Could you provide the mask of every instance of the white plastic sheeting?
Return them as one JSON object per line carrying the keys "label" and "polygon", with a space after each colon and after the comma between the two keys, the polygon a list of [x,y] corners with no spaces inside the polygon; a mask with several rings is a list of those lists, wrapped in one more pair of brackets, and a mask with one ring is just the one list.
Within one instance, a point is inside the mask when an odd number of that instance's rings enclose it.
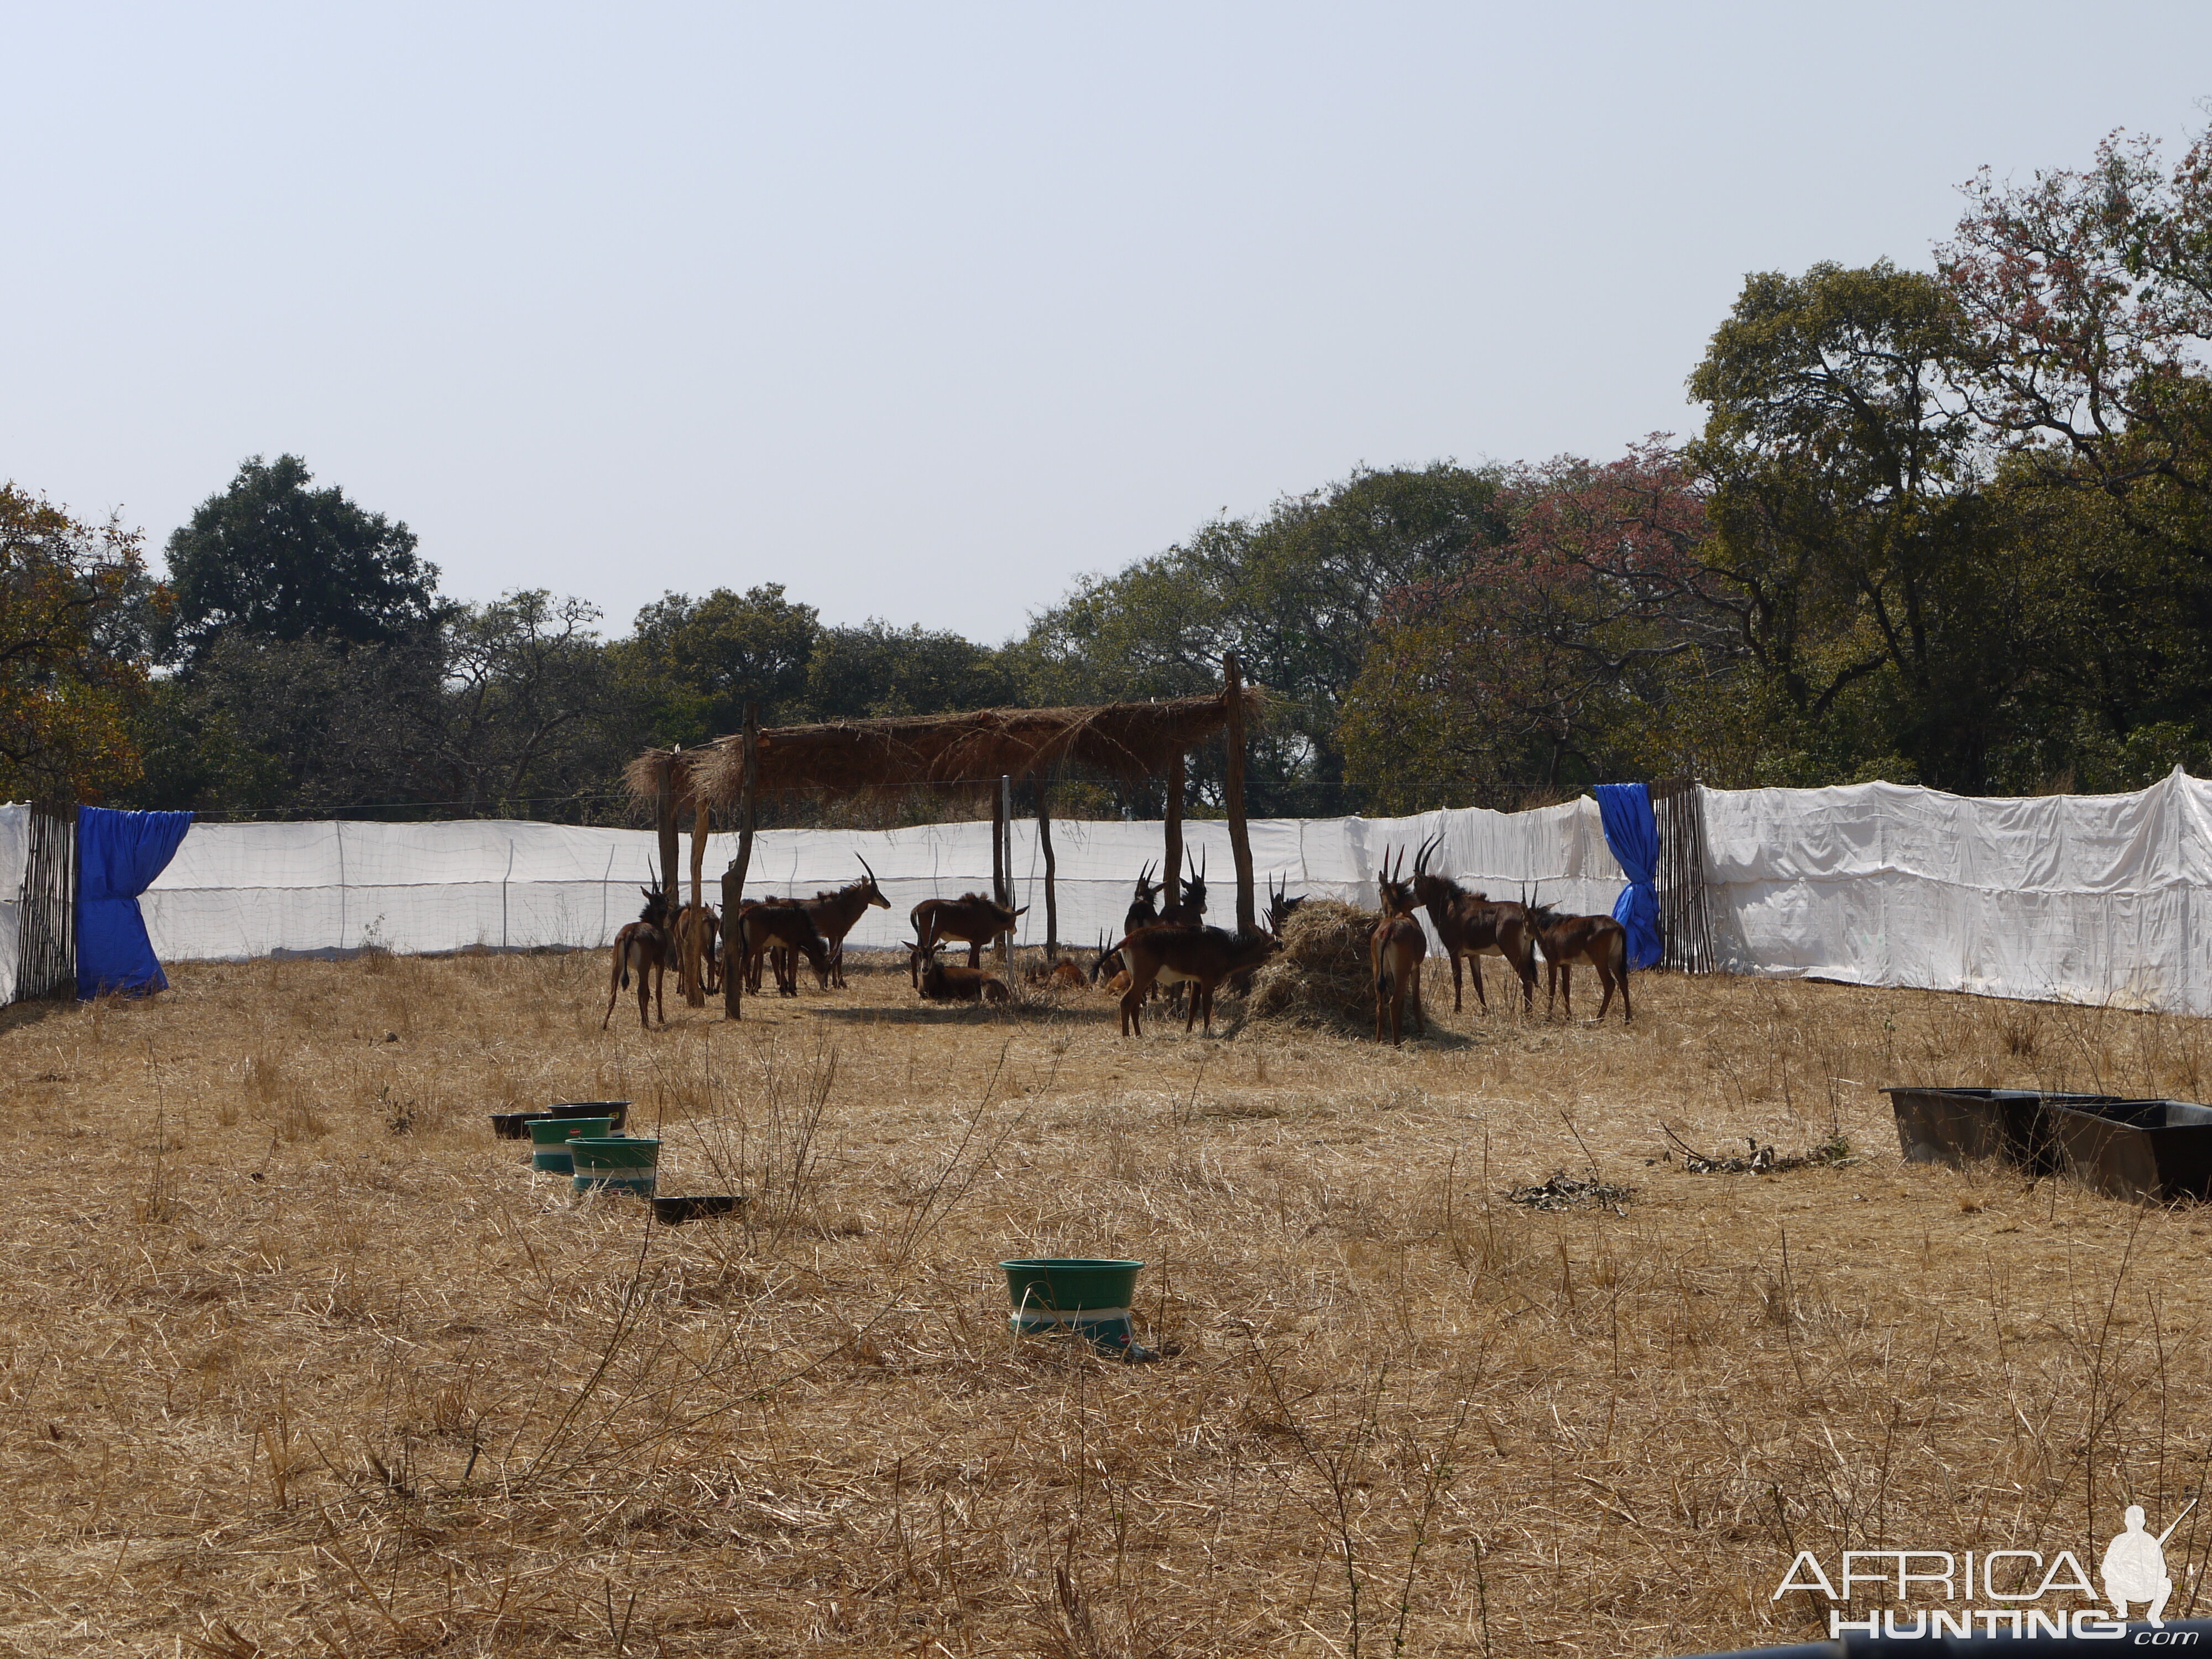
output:
{"label": "white plastic sheeting", "polygon": [[20,975],[21,930],[21,895],[27,868],[30,806],[23,803],[0,804],[0,1007],[15,1000]]}
{"label": "white plastic sheeting", "polygon": [[[166,962],[347,951],[377,944],[398,951],[604,945],[639,910],[641,885],[653,882],[657,842],[651,832],[572,828],[532,823],[476,821],[421,823],[197,824],[140,903],[157,954]],[[1547,898],[1573,908],[1608,909],[1623,880],[1604,843],[1595,801],[1584,799],[1533,813],[1451,811],[1403,819],[1254,820],[1249,828],[1257,882],[1286,878],[1290,890],[1375,903],[1375,870],[1388,850],[1412,850],[1426,834],[1444,831],[1443,867],[1502,896],[1534,882]],[[849,938],[856,948],[890,947],[911,936],[908,913],[922,898],[990,890],[990,824],[975,821],[888,831],[773,830],[756,836],[748,893],[810,893],[858,878],[865,856],[893,907],[871,910]],[[1116,937],[1140,867],[1163,856],[1159,823],[1066,820],[1053,824],[1060,941],[1079,948]],[[1234,876],[1225,823],[1186,822],[1185,848],[1207,871],[1210,918],[1234,921]],[[1044,939],[1043,862],[1033,820],[1012,826],[1013,879],[1023,915],[1018,943]],[[719,902],[720,872],[735,855],[735,835],[713,836],[705,862],[707,897]]]}
{"label": "white plastic sheeting", "polygon": [[1881,783],[1821,790],[1704,791],[1709,882],[1721,965],[1733,969],[2212,1015],[2212,786],[2177,771],[2148,790],[2128,795],[1974,799]]}

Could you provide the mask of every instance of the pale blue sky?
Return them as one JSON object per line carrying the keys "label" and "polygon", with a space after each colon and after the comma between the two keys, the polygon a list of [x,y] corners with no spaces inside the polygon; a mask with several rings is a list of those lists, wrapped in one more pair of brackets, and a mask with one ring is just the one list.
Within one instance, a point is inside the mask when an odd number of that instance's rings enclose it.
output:
{"label": "pale blue sky", "polygon": [[2212,4],[1918,4],[1686,6],[662,7],[7,4],[0,149],[10,246],[0,265],[0,472],[88,514],[117,507],[158,543],[249,453],[293,451],[366,504],[409,520],[457,596],[538,585],[593,599],[617,633],[659,592],[780,580],[834,622],[884,616],[1000,639],[1087,572],[1157,551],[1219,509],[1248,514],[1358,465],[1613,453],[1644,432],[1693,427],[1682,383],[1747,270],[1881,257],[1921,264],[1960,211],[1955,186],[1983,162],[2014,175],[2081,162],[2115,125],[2184,139],[2212,89]]}

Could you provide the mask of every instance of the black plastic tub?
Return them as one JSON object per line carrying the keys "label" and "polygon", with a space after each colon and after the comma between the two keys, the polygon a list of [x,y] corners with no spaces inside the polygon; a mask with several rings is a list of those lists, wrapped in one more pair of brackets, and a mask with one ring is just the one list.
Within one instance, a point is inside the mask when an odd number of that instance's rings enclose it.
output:
{"label": "black plastic tub", "polygon": [[2069,1103],[2066,1097],[2049,1097],[2046,1115],[2055,1147],[2068,1173],[2085,1185],[2112,1196],[2150,1202],[2212,1198],[2212,1107],[2170,1100],[2100,1100]]}
{"label": "black plastic tub", "polygon": [[526,1112],[490,1114],[490,1120],[496,1138],[526,1139],[529,1133],[527,1126],[531,1121],[550,1118],[610,1117],[611,1131],[619,1132],[625,1127],[629,1101],[563,1103]]}
{"label": "black plastic tub", "polygon": [[733,1214],[749,1201],[746,1194],[655,1195],[647,1200],[657,1220],[673,1226],[693,1219],[711,1218]]}
{"label": "black plastic tub", "polygon": [[1893,1086],[1884,1090],[1891,1097],[1902,1153],[1906,1163],[1942,1163],[1960,1168],[1969,1163],[1999,1158],[2037,1173],[2054,1173],[2057,1167],[2040,1095],[2035,1091],[1979,1088],[1936,1088]]}

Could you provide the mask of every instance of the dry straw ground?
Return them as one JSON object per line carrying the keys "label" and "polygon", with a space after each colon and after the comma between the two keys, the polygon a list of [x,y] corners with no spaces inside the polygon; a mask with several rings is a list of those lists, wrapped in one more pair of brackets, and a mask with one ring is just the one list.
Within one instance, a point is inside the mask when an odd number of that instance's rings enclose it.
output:
{"label": "dry straw ground", "polygon": [[[2204,1223],[2003,1173],[1901,1166],[1878,1082],[2019,1080],[2202,1095],[2212,1049],[2196,1022],[1814,985],[1642,976],[1634,1028],[1551,1025],[1430,1002],[1442,1034],[1400,1051],[1277,1026],[1206,1042],[1168,1024],[1126,1043],[1097,995],[998,1012],[915,1008],[901,973],[859,975],[849,994],[750,1001],[742,1027],[687,1011],[668,1031],[599,1030],[603,960],[582,956],[185,967],[154,1004],[9,1011],[0,1026],[9,1158],[0,1407],[9,1514],[0,1569],[0,1651],[21,1654],[1664,1654],[1808,1635],[1824,1609],[1770,1594],[1797,1547],[2101,1548],[2130,1499],[2170,1517],[2212,1455]],[[665,1133],[674,1186],[738,1181],[763,1196],[748,1224],[653,1229],[629,1200],[576,1205],[486,1127],[489,1109],[615,1095]],[[996,1258],[1062,1251],[1144,1256],[1142,1330],[1177,1356],[1135,1369],[1008,1339]],[[1708,1151],[1849,1140],[1860,1161],[1771,1176],[1689,1174],[1661,1127]],[[1543,1212],[1499,1196],[1559,1171],[1636,1189],[1626,1202]],[[2212,1529],[2200,1508],[2168,1548],[2202,1566]]]}

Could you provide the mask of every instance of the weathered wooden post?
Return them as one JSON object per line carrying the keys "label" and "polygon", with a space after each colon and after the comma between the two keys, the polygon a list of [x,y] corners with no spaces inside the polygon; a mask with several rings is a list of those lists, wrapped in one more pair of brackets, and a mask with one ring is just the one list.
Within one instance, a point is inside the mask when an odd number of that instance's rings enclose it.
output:
{"label": "weathered wooden post", "polygon": [[1043,867],[1046,937],[1045,946],[1048,965],[1058,963],[1058,951],[1054,854],[1051,838],[1051,828],[1047,784],[1041,776],[1035,780],[1037,824]]}
{"label": "weathered wooden post", "polygon": [[1171,759],[1169,774],[1165,811],[1164,878],[1161,902],[1164,910],[1179,903],[1183,856],[1182,824],[1186,766],[1184,755],[1178,751]]}
{"label": "weathered wooden post", "polygon": [[676,775],[682,748],[678,744],[659,759],[657,773],[655,805],[663,891],[672,918],[679,902],[680,867],[676,784]]}
{"label": "weathered wooden post", "polygon": [[725,1013],[730,1020],[740,1020],[745,963],[741,939],[736,933],[749,866],[756,822],[758,738],[757,704],[749,701],[745,705],[741,736],[743,758],[738,817],[738,842],[736,857],[726,871],[722,883]]}
{"label": "weathered wooden post", "polygon": [[1227,745],[1224,794],[1237,887],[1237,924],[1239,933],[1249,934],[1257,931],[1253,864],[1249,839],[1244,800],[1244,775],[1246,755],[1245,712],[1240,663],[1234,651],[1224,657],[1224,690],[1227,708]]}
{"label": "weathered wooden post", "polygon": [[[1012,908],[1013,879],[1012,866],[1011,807],[1010,777],[1001,774],[994,806],[994,868],[999,876],[996,902]],[[997,943],[997,963],[1002,976],[1009,970],[1012,928],[1000,934]]]}

